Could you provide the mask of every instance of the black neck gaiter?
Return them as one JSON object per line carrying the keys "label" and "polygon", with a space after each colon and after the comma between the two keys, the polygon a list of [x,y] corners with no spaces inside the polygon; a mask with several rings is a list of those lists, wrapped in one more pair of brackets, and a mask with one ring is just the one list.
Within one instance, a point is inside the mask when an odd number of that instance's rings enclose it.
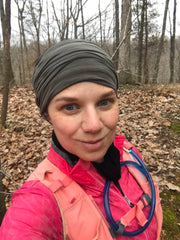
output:
{"label": "black neck gaiter", "polygon": [[[112,144],[109,148],[107,152],[104,157],[104,161],[102,163],[92,162],[93,165],[97,170],[100,174],[102,176],[107,180],[111,181],[116,182],[120,179],[121,175],[120,158],[120,154],[118,149]],[[53,130],[52,138],[53,142],[60,151],[67,155],[68,163],[72,166],[74,166],[77,162],[79,158],[76,156],[68,152],[62,147],[57,138]],[[70,158],[71,164],[69,161]],[[65,159],[66,161],[66,156]]]}
{"label": "black neck gaiter", "polygon": [[107,180],[115,182],[119,180],[121,176],[120,158],[120,154],[118,149],[112,144],[109,148],[105,156],[104,155],[104,160],[102,163],[92,162],[92,163],[94,166],[103,177]]}

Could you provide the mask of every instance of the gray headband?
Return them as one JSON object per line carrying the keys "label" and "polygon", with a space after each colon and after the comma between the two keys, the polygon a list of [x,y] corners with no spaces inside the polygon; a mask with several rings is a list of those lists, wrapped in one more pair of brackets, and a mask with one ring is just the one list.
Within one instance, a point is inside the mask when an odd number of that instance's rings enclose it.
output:
{"label": "gray headband", "polygon": [[64,89],[74,84],[85,81],[88,81],[100,84],[111,88],[117,91],[118,87],[118,81],[115,69],[113,64],[109,56],[99,47],[94,43],[83,40],[65,40],[53,46],[46,51],[42,55],[37,62],[35,67],[32,81],[34,89],[36,96],[36,102],[40,109],[42,116],[47,110],[47,106],[54,96]]}

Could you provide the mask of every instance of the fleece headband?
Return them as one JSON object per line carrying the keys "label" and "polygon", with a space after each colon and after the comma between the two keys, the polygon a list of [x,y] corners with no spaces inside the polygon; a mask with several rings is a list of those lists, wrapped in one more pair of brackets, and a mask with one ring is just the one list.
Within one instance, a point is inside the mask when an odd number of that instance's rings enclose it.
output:
{"label": "fleece headband", "polygon": [[97,83],[111,88],[117,91],[118,87],[118,81],[115,69],[113,64],[109,56],[99,47],[94,43],[83,40],[65,40],[53,46],[46,51],[42,55],[38,60],[35,66],[32,82],[36,96],[36,102],[40,109],[42,116],[47,111],[47,107],[52,98],[61,91],[68,87],[72,85],[80,82],[87,81]]}

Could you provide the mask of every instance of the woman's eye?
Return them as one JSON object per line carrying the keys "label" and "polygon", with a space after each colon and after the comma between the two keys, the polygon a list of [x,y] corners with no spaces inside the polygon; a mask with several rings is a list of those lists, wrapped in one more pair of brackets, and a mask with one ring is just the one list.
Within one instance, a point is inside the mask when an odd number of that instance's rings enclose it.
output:
{"label": "woman's eye", "polygon": [[101,106],[105,106],[109,105],[110,101],[111,100],[104,100],[100,101],[98,105]]}
{"label": "woman's eye", "polygon": [[64,105],[64,109],[67,111],[72,111],[76,109],[77,108],[76,105],[72,104],[70,104],[65,106]]}

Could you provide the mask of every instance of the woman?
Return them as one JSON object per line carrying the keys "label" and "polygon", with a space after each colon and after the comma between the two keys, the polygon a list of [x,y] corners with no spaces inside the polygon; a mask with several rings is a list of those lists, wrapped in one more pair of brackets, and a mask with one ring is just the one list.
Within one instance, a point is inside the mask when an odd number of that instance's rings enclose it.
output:
{"label": "woman", "polygon": [[[67,40],[57,44],[46,51],[40,58],[35,67],[33,78],[33,84],[36,97],[36,102],[40,109],[41,115],[53,125],[52,144],[47,159],[43,161],[21,188],[13,194],[11,206],[8,210],[2,224],[0,232],[1,239],[52,239],[56,240],[65,239],[134,239],[152,240],[159,239],[161,225],[155,216],[149,221],[148,216],[152,209],[149,204],[140,185],[127,166],[120,166],[120,161],[129,160],[129,153],[122,149],[130,146],[139,157],[138,151],[121,136],[116,136],[116,128],[119,114],[117,94],[118,86],[118,79],[113,65],[109,57],[103,50],[93,43],[82,40]],[[107,193],[108,199],[106,204],[105,183],[110,183]],[[161,206],[158,210],[161,216]],[[123,235],[130,232],[130,236]],[[133,214],[132,219],[128,216]],[[110,213],[108,213],[108,204]],[[139,230],[138,234],[134,234]]]}

